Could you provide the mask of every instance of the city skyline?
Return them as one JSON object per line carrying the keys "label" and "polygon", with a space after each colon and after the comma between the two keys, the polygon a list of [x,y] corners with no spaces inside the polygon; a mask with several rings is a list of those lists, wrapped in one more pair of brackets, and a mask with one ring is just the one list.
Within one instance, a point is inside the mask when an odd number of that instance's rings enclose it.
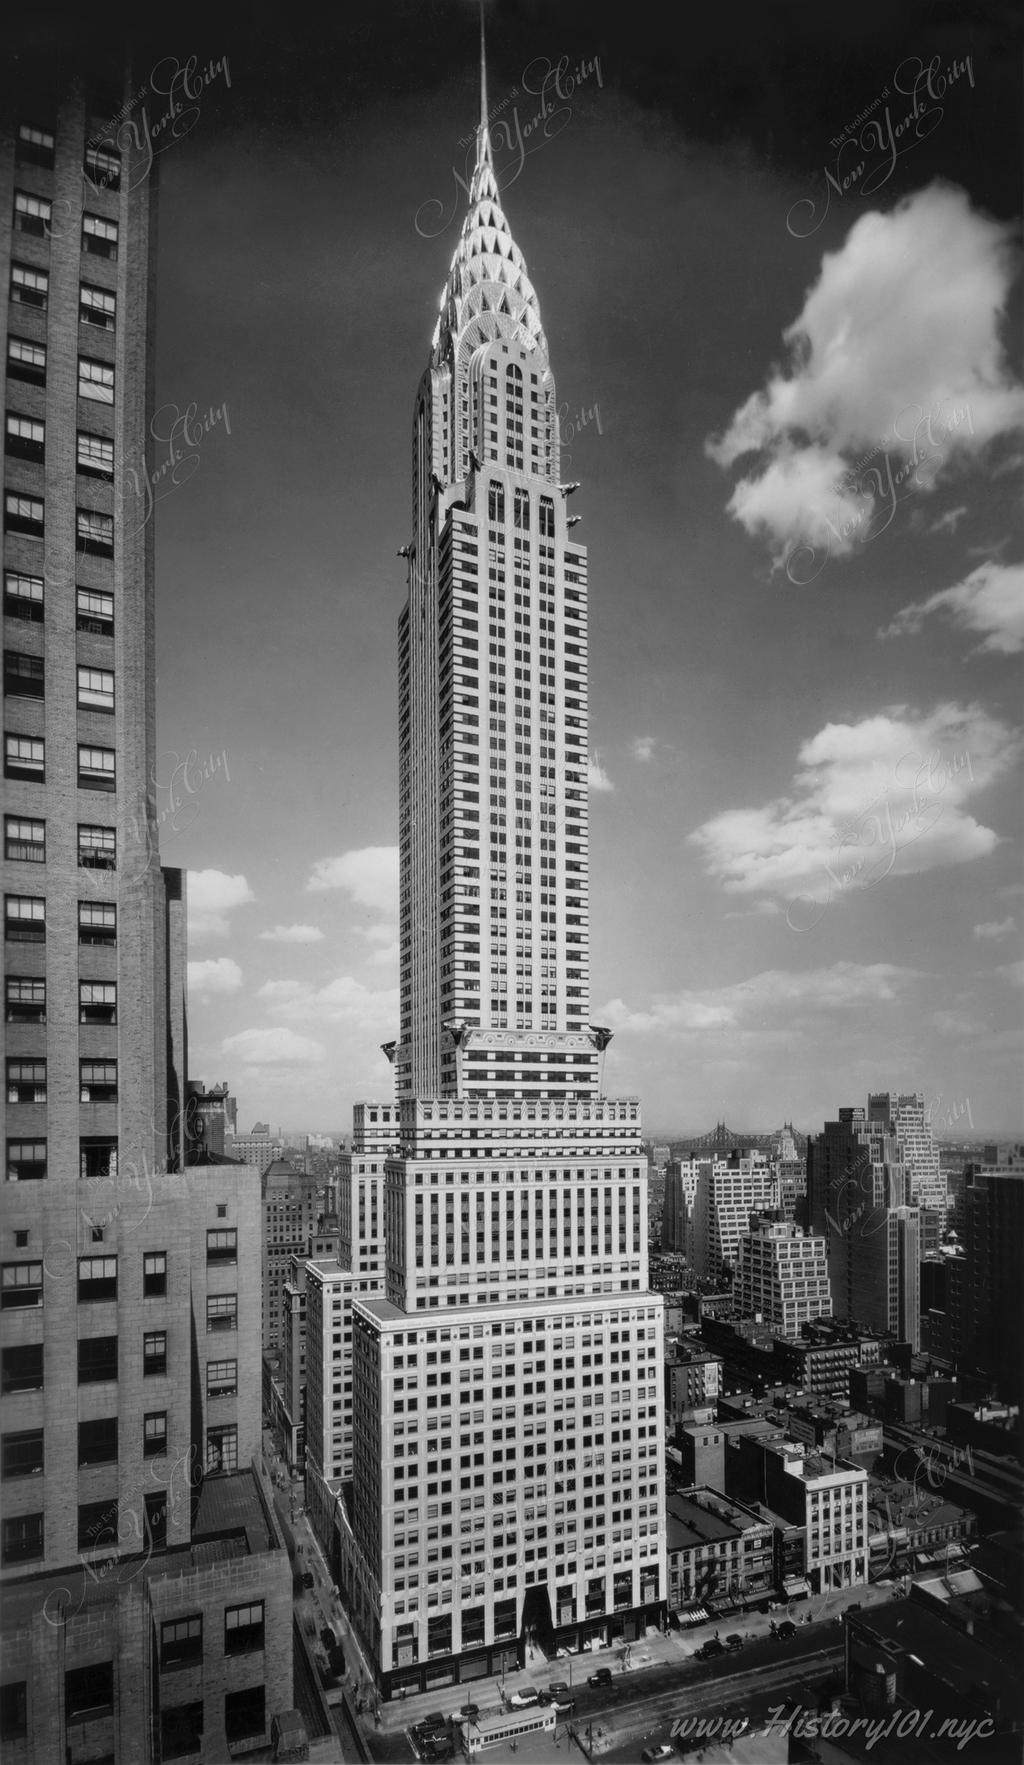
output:
{"label": "city skyline", "polygon": [[[1000,79],[993,43],[975,26],[930,37],[920,12],[871,28],[839,77],[842,44],[829,45],[811,97],[811,12],[796,14],[774,58],[756,31],[734,67],[710,24],[693,50],[723,106],[693,102],[685,41],[641,20],[630,41],[600,14],[489,11],[492,118],[505,121],[498,179],[546,310],[580,528],[592,555],[592,1017],[614,1029],[603,1088],[644,1097],[646,1120],[822,1123],[841,1104],[886,1087],[923,1091],[940,1132],[1013,1135],[1021,883],[1014,863],[1015,649],[1010,489],[1022,400],[996,344],[1011,276],[1005,222],[1013,198],[996,169]],[[229,1077],[243,1116],[323,1127],[346,1120],[356,1096],[391,1096],[390,1069],[367,1052],[398,1034],[393,646],[402,593],[408,401],[453,240],[473,122],[473,9],[451,5],[421,23],[399,9],[403,40],[389,61],[379,21],[358,42],[338,31],[330,74],[311,70],[299,28],[276,70],[226,8],[196,36],[195,124],[162,154],[157,456],[159,800],[162,855],[191,871],[193,1069]],[[868,196],[832,188],[845,130],[928,103],[933,127],[889,168],[877,153]],[[890,512],[863,494],[913,459],[913,432],[931,460]],[[195,402],[189,470],[158,477],[175,419]],[[521,138],[565,54],[556,122]],[[946,86],[936,103],[903,65],[935,56]],[[829,555],[819,572],[823,489],[839,483]],[[635,524],[617,520],[616,485],[627,486]],[[370,370],[370,340],[384,332],[393,346]],[[852,369],[834,366],[844,325]]]}

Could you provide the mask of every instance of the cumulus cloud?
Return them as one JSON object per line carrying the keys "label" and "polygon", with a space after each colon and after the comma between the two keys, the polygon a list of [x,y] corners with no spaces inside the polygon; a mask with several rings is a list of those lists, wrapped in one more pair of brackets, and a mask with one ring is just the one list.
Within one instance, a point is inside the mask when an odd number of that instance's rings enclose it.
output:
{"label": "cumulus cloud", "polygon": [[602,1019],[615,1030],[639,1033],[705,1034],[715,1030],[737,1031],[752,1030],[785,1038],[797,1019],[820,1012],[831,1015],[837,1011],[887,1003],[897,999],[918,976],[917,970],[886,963],[863,965],[842,961],[829,967],[803,971],[767,970],[744,982],[718,988],[685,989],[673,994],[657,995],[645,1009],[635,1010],[618,998],[604,1006]]}
{"label": "cumulus cloud", "polygon": [[1009,916],[1000,922],[986,922],[975,925],[973,929],[973,938],[980,940],[999,940],[1013,934],[1016,930],[1016,924],[1013,916]]}
{"label": "cumulus cloud", "polygon": [[984,640],[978,647],[978,653],[993,652],[1011,655],[1024,649],[1024,564],[1004,566],[990,561],[979,566],[961,582],[901,609],[892,623],[877,634],[884,639],[919,632],[926,618],[935,613],[946,614],[958,628],[983,635]]}
{"label": "cumulus cloud", "polygon": [[588,765],[588,787],[593,792],[612,792],[615,787],[613,782],[604,767],[598,755],[594,754],[590,759]]}
{"label": "cumulus cloud", "polygon": [[826,906],[848,889],[870,887],[892,873],[904,875],[957,865],[989,854],[999,842],[999,836],[968,813],[966,803],[1012,767],[1021,749],[1020,735],[979,707],[945,703],[926,714],[897,706],[853,724],[829,724],[801,747],[790,793],[759,806],[723,811],[687,836],[702,854],[708,871],[732,894],[789,898],[788,918],[792,929],[810,929]]}
{"label": "cumulus cloud", "polygon": [[260,988],[258,996],[266,1001],[274,1014],[286,1020],[307,1024],[312,1023],[359,1026],[369,1040],[377,1034],[394,1033],[398,1025],[399,1001],[398,988],[373,989],[351,976],[339,976],[320,987],[300,981],[269,981]]}
{"label": "cumulus cloud", "polygon": [[292,1066],[303,1067],[309,1063],[322,1061],[325,1057],[325,1048],[314,1039],[300,1035],[286,1027],[249,1029],[227,1037],[222,1044],[222,1054],[243,1066],[253,1068]]}
{"label": "cumulus cloud", "polygon": [[229,928],[229,914],[236,908],[253,901],[255,897],[245,877],[241,875],[231,875],[215,869],[188,872],[187,892],[188,896],[188,929],[190,941],[198,941],[210,937],[227,935]]}
{"label": "cumulus cloud", "polygon": [[242,972],[238,964],[231,958],[224,957],[187,963],[188,986],[190,991],[200,995],[222,995],[237,992],[242,986]]}
{"label": "cumulus cloud", "polygon": [[279,925],[259,933],[259,940],[285,944],[307,944],[322,941],[325,934],[320,928],[304,924],[294,924],[290,925]]}
{"label": "cumulus cloud", "polygon": [[725,470],[746,456],[760,456],[735,487],[727,512],[771,546],[775,569],[787,565],[795,580],[809,580],[828,556],[846,556],[888,524],[897,501],[914,491],[926,491],[998,437],[1024,427],[1024,390],[1006,367],[998,331],[1014,270],[1013,229],[972,210],[964,191],[935,183],[885,213],[871,212],[858,219],[840,249],[823,257],[818,279],[808,293],[802,311],[782,335],[790,357],[735,413],[724,434],[705,443],[709,455]]}
{"label": "cumulus cloud", "polygon": [[345,891],[356,905],[374,908],[382,912],[390,909],[393,917],[397,917],[398,887],[398,847],[369,847],[350,851],[337,857],[323,859],[317,862],[306,885],[306,892]]}
{"label": "cumulus cloud", "polygon": [[647,763],[652,760],[657,743],[655,738],[651,736],[635,737],[631,745],[634,759],[640,763]]}

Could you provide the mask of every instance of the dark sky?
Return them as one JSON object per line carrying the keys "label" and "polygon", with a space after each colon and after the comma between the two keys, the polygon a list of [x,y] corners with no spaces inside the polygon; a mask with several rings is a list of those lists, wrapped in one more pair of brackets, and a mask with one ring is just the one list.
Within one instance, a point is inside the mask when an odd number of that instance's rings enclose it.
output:
{"label": "dark sky", "polygon": [[[1011,6],[758,4],[705,7],[545,3],[488,4],[489,90],[503,203],[541,302],[591,569],[593,1010],[617,1032],[606,1062],[607,1090],[640,1095],[650,1127],[764,1126],[790,1117],[806,1129],[873,1088],[924,1089],[937,1127],[1018,1132],[1021,883],[1014,786],[1019,700],[1021,390],[1006,349],[1021,314],[1013,244],[1021,158],[1018,31]],[[354,1098],[387,1089],[377,1045],[397,1029],[393,880],[397,812],[395,625],[405,586],[396,550],[408,537],[411,408],[461,215],[460,181],[477,107],[476,7],[451,1],[314,11],[217,4],[127,14],[140,81],[190,63],[207,70],[183,136],[159,154],[158,405],[206,418],[197,470],[156,504],[161,841],[165,860],[194,871],[192,1039],[197,1076],[230,1079],[247,1118],[338,1129]],[[910,473],[886,521],[880,468],[907,468],[911,406],[941,431],[927,469]],[[74,29],[43,8],[18,53],[77,64]],[[807,583],[797,542],[815,524],[846,534]],[[876,495],[830,488],[874,459]],[[537,122],[542,96],[565,58],[552,120]]]}

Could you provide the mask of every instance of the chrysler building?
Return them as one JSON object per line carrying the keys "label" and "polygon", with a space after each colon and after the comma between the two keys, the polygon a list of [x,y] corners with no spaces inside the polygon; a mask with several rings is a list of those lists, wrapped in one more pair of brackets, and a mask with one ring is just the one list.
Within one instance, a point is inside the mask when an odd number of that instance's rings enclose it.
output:
{"label": "chrysler building", "polygon": [[[522,1663],[528,1636],[547,1649],[638,1636],[663,1613],[666,1585],[661,1423],[662,1298],[648,1291],[646,1165],[637,1100],[602,1097],[599,1071],[608,1033],[589,1023],[587,563],[560,474],[555,388],[537,296],[501,205],[491,152],[482,56],[481,117],[468,207],[442,292],[427,365],[414,400],[408,599],[399,621],[401,1015],[394,1104],[362,1104],[341,1203],[351,1228],[350,1271],[311,1263],[311,1360],[318,1364],[312,1431],[329,1435],[330,1341],[350,1334],[336,1407],[351,1427],[351,1459],[316,1448],[324,1481],[339,1493],[339,1574],[384,1697],[482,1677]],[[359,1220],[383,1220],[375,1254],[361,1255]]]}

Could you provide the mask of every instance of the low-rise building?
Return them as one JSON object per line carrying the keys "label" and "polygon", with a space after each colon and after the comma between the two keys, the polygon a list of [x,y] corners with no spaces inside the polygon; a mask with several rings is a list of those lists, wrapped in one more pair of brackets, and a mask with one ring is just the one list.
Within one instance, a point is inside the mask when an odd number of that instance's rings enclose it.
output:
{"label": "low-rise building", "polygon": [[771,1592],[773,1581],[773,1528],[765,1518],[711,1488],[699,1487],[668,1495],[666,1511],[667,1522],[668,1598],[670,1611],[695,1603],[708,1607],[744,1605]]}
{"label": "low-rise building", "polygon": [[749,1434],[739,1442],[745,1485],[754,1497],[791,1524],[803,1528],[805,1539],[803,1574],[813,1594],[867,1583],[869,1556],[867,1509],[868,1473],[863,1467],[838,1458],[828,1458],[790,1439]]}

